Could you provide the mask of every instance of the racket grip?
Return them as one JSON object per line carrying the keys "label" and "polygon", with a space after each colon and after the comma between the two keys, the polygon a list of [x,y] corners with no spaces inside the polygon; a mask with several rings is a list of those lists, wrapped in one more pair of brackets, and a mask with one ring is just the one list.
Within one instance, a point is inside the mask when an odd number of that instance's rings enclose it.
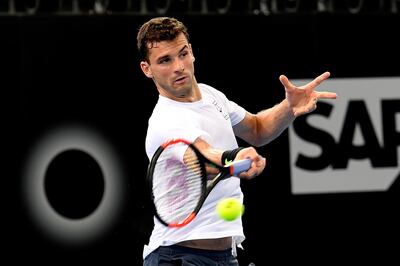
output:
{"label": "racket grip", "polygon": [[251,167],[252,161],[251,159],[242,159],[244,160],[240,160],[232,162],[229,166],[230,168],[230,173],[233,175],[237,175],[248,170]]}

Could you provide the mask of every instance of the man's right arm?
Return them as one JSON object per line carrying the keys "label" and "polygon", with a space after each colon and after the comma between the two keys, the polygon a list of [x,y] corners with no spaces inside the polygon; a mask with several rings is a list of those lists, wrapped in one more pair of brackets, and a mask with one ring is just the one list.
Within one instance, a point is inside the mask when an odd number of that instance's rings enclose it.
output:
{"label": "man's right arm", "polygon": [[[239,175],[242,178],[249,179],[253,178],[258,175],[264,170],[266,163],[265,158],[258,154],[254,147],[247,147],[240,150],[236,155],[235,160],[247,159],[251,159],[253,162],[250,169],[248,171],[244,172]],[[212,146],[201,138],[197,138],[193,144],[205,157],[215,164],[222,165],[222,155],[226,151],[213,148]]]}

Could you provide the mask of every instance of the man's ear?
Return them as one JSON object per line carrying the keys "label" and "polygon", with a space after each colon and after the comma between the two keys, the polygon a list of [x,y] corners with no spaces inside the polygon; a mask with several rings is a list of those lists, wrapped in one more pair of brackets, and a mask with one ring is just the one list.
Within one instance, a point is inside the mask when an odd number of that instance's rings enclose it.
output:
{"label": "man's ear", "polygon": [[142,70],[146,77],[150,78],[154,78],[153,77],[150,67],[149,63],[145,61],[141,61],[140,64],[140,66]]}

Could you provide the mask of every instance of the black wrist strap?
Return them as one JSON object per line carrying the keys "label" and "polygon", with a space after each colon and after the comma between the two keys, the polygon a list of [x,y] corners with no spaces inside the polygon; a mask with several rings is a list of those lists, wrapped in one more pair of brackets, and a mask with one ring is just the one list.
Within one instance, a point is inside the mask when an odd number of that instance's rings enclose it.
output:
{"label": "black wrist strap", "polygon": [[232,150],[228,150],[224,151],[221,157],[221,161],[222,165],[225,165],[231,162],[235,159],[237,155],[240,150],[245,149],[242,147],[240,147]]}

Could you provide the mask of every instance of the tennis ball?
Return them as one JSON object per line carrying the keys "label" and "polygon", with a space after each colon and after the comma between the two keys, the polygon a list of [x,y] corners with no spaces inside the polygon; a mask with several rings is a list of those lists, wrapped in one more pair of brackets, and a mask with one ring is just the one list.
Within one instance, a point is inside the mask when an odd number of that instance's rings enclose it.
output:
{"label": "tennis ball", "polygon": [[220,201],[219,201],[216,207],[216,210],[218,214],[223,220],[228,221],[232,221],[236,219],[243,214],[244,210],[244,206],[238,199],[234,198],[226,198]]}

